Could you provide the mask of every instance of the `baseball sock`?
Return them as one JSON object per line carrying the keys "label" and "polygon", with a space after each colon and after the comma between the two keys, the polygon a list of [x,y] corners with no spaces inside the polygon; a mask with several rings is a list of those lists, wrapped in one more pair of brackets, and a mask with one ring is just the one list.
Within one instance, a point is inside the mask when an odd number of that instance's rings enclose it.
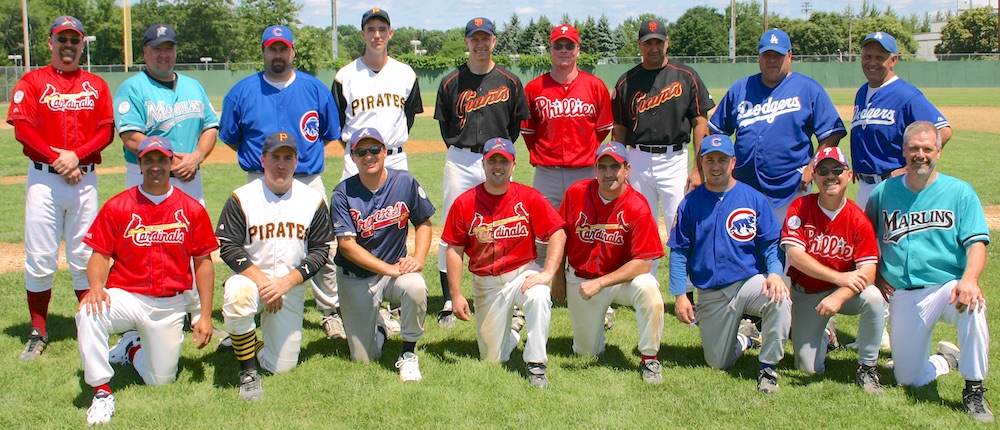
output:
{"label": "baseball sock", "polygon": [[982,380],[978,381],[966,380],[965,386],[965,390],[970,390],[976,387],[981,387],[982,385]]}
{"label": "baseball sock", "polygon": [[402,350],[400,355],[407,353],[407,352],[414,353],[415,351],[416,342],[407,341],[403,341],[402,344]]}
{"label": "baseball sock", "polygon": [[764,363],[760,363],[760,370],[768,369],[775,370],[776,370],[776,365],[768,364]]}
{"label": "baseball sock", "polygon": [[256,332],[257,331],[253,330],[247,333],[239,335],[231,334],[232,343],[233,349],[237,359],[240,363],[242,370],[249,370],[256,369],[256,364],[254,359],[257,351],[256,345],[257,341]]}
{"label": "baseball sock", "polygon": [[74,290],[74,292],[78,300],[78,302],[82,301],[89,291],[89,289],[86,289],[82,290]]}
{"label": "baseball sock", "polygon": [[447,277],[447,272],[439,271],[439,277],[442,290],[442,295],[443,301],[447,302],[451,300],[451,296],[448,282]]}
{"label": "baseball sock", "polygon": [[112,392],[111,388],[110,388],[109,384],[106,383],[95,387],[94,388],[95,395],[99,394],[99,392],[103,391],[110,395]]}
{"label": "baseball sock", "polygon": [[27,291],[27,299],[32,328],[37,329],[43,337],[47,335],[46,325],[48,308],[52,293],[51,289],[43,292],[35,292]]}
{"label": "baseball sock", "polygon": [[643,362],[647,360],[657,360],[658,362],[658,359],[656,355],[652,355],[652,356],[641,354],[641,360],[639,361]]}

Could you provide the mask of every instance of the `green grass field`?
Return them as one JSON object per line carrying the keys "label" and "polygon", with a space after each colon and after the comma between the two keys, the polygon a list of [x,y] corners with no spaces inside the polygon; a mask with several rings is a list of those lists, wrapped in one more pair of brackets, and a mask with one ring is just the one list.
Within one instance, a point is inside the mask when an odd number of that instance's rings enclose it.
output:
{"label": "green grass field", "polygon": [[[973,427],[961,404],[962,379],[956,372],[918,390],[895,387],[891,371],[882,371],[886,394],[876,397],[866,395],[853,385],[856,351],[832,351],[825,375],[810,377],[794,370],[790,353],[780,366],[782,392],[767,397],[756,392],[757,354],[752,350],[729,371],[715,371],[704,366],[697,329],[684,328],[672,315],[672,300],[667,298],[667,315],[660,356],[664,364],[664,385],[648,386],[639,378],[636,324],[632,310],[619,308],[614,329],[608,332],[608,348],[600,359],[583,359],[572,354],[572,337],[565,303],[554,306],[548,347],[550,390],[532,390],[524,378],[520,347],[507,365],[479,362],[473,323],[461,323],[451,332],[438,328],[434,314],[442,306],[434,253],[424,265],[431,296],[425,334],[418,347],[424,381],[402,385],[393,364],[400,351],[399,337],[389,339],[380,362],[351,363],[345,341],[325,339],[312,299],[307,299],[303,348],[299,367],[289,373],[264,376],[265,399],[250,405],[237,399],[236,376],[238,366],[230,350],[197,350],[186,342],[177,383],[160,387],[146,387],[133,369],[116,367],[118,374],[112,381],[118,409],[111,423],[116,428],[510,428],[955,428]],[[23,289],[23,272],[0,273],[0,286],[9,293],[0,297],[0,378],[7,386],[0,395],[0,428],[83,428],[92,392],[84,382],[75,340],[75,302],[67,273],[58,273],[48,328],[53,343],[38,361],[26,364],[17,358],[29,329]],[[989,173],[999,134],[958,131],[946,150],[939,169],[972,183],[986,205],[1000,204],[1000,196]],[[203,173],[209,212],[214,220],[231,190],[245,182],[245,176],[236,165],[205,165]],[[0,242],[19,243],[23,236],[24,183],[0,184],[0,192],[10,203],[0,208]],[[410,154],[410,167],[434,203],[440,203],[442,153]],[[1000,254],[990,246],[988,268],[981,282],[988,297],[1000,297]],[[25,174],[26,158],[14,154],[0,161],[0,178]],[[102,201],[123,189],[123,174],[100,176]],[[857,317],[838,317],[842,343],[854,340]],[[419,118],[415,134],[437,140],[437,126],[431,118]],[[329,191],[339,177],[342,160],[330,157],[324,177]],[[8,129],[0,132],[0,149],[18,155],[21,149]],[[115,141],[105,152],[105,166],[121,166],[120,143]],[[516,181],[530,184],[533,170],[525,161],[516,169]],[[941,325],[934,338],[955,340],[955,328]],[[214,320],[221,328],[221,288],[216,289]],[[969,104],[986,103],[981,90],[969,91]],[[228,276],[229,269],[216,264],[216,286]],[[998,328],[1000,316],[991,310],[988,324]],[[1000,398],[992,391],[986,397],[1000,406]],[[990,376],[985,386],[998,387],[996,377]],[[660,265],[660,280],[665,279],[666,263]],[[230,151],[220,144],[216,151]],[[439,214],[432,223],[442,224]]]}

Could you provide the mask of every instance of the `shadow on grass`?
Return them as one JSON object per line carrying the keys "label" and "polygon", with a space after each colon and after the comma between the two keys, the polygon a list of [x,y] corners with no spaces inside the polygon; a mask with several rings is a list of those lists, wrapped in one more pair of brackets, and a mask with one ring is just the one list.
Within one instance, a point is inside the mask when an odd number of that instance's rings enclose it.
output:
{"label": "shadow on grass", "polygon": [[[50,313],[47,318],[46,327],[50,343],[61,341],[71,341],[75,343],[76,337],[76,333],[75,314],[71,316],[67,316],[55,313]],[[30,321],[26,320],[22,322],[10,325],[3,329],[4,334],[16,339],[26,342],[32,328]]]}

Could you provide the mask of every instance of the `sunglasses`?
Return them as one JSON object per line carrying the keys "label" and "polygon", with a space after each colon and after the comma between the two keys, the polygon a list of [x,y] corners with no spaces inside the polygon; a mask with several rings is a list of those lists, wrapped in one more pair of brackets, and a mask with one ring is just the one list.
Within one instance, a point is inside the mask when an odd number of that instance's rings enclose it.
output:
{"label": "sunglasses", "polygon": [[555,50],[571,50],[575,49],[576,45],[576,44],[571,42],[569,43],[556,43],[552,44],[552,48]]}
{"label": "sunglasses", "polygon": [[820,167],[815,169],[815,173],[819,176],[826,176],[832,172],[834,175],[839,176],[847,170],[846,167],[841,166],[832,168]]}
{"label": "sunglasses", "polygon": [[81,42],[81,38],[77,37],[57,36],[56,39],[59,43],[64,44],[68,42],[66,41],[69,41],[71,45],[76,45],[80,43]]}
{"label": "sunglasses", "polygon": [[375,155],[379,154],[385,147],[384,145],[377,145],[362,149],[356,149],[352,150],[353,154],[358,157],[364,157],[366,154]]}

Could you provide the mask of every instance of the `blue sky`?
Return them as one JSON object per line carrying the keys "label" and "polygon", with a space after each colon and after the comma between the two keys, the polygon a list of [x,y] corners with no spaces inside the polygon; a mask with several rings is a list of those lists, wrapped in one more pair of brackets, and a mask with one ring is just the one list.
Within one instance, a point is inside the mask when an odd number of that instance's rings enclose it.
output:
{"label": "blue sky", "polygon": [[[721,11],[729,4],[729,0],[704,0],[692,2],[657,0],[537,0],[531,1],[473,0],[381,0],[370,2],[338,0],[338,25],[360,25],[360,18],[364,11],[375,6],[380,7],[389,13],[394,27],[411,27],[444,30],[457,27],[463,27],[468,20],[477,16],[484,16],[492,20],[499,26],[510,18],[513,13],[517,13],[525,24],[531,19],[544,15],[553,21],[559,20],[564,13],[568,13],[571,19],[584,20],[588,15],[598,18],[602,13],[607,15],[613,28],[629,17],[648,12],[656,13],[672,21],[679,17],[689,6],[706,5],[714,7]],[[874,4],[883,10],[888,3],[900,14],[954,10],[967,7],[970,1],[974,7],[985,6],[987,0],[873,0]],[[322,27],[330,26],[331,20],[331,0],[295,0],[304,6],[299,20],[304,24]],[[768,0],[769,11],[791,18],[803,18],[802,7],[803,0]],[[856,9],[860,8],[861,0],[810,0],[814,11],[842,11],[849,5]]]}

